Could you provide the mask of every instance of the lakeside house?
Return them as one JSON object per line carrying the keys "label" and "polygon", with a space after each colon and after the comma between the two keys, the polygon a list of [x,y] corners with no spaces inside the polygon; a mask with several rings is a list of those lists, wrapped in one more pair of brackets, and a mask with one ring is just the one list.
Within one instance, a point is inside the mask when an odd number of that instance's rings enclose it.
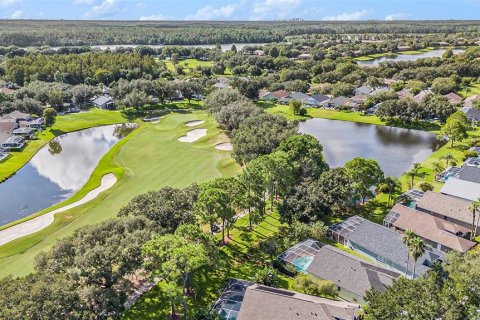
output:
{"label": "lakeside house", "polygon": [[371,94],[372,92],[372,90],[366,86],[360,86],[354,90],[354,94],[357,95],[362,95],[367,96]]}
{"label": "lakeside house", "polygon": [[1,120],[0,118],[0,133],[13,134],[13,131],[19,128],[19,124],[13,119],[2,118]]}
{"label": "lakeside house", "polygon": [[28,127],[20,127],[16,129],[11,132],[15,135],[27,138],[28,139],[32,139],[35,134],[36,130],[34,128]]}
{"label": "lakeside house", "polygon": [[[466,228],[471,228],[472,216],[470,210],[468,210],[470,203],[468,200],[444,194],[431,191],[426,191],[425,193],[417,192],[418,196],[415,200],[415,209],[432,215],[446,221],[448,221]],[[447,180],[453,179],[452,177]]]}
{"label": "lakeside house", "polygon": [[2,147],[7,150],[11,151],[14,150],[18,150],[22,149],[25,145],[25,138],[20,136],[10,136],[0,144],[0,147]]}
{"label": "lakeside house", "polygon": [[315,296],[308,295],[285,289],[273,288],[244,280],[236,279],[231,279],[228,283],[214,306],[214,310],[218,312],[220,319],[225,320],[290,320],[294,319],[311,320],[357,320],[356,315],[359,309],[359,305],[350,303],[343,301],[332,300]]}
{"label": "lakeside house", "polygon": [[339,297],[345,300],[365,304],[364,297],[367,291],[373,289],[383,292],[391,285],[394,279],[400,276],[398,272],[370,263],[344,251],[311,239],[308,239],[292,247],[280,255],[278,259],[285,263],[289,263],[301,272],[307,273],[317,278],[330,281],[337,287]]}
{"label": "lakeside house", "polygon": [[21,112],[19,111],[13,111],[13,112],[3,115],[2,119],[7,119],[12,120],[18,123],[21,121],[30,121],[32,120],[32,116],[30,114]]}
{"label": "lakeside house", "polygon": [[[403,274],[413,276],[413,262],[410,261],[408,273],[406,269],[406,265],[409,255],[407,247],[403,244],[401,235],[393,230],[365,219],[358,216],[354,216],[348,219],[329,227],[327,234],[329,238],[381,264],[391,268]],[[425,247],[425,253],[415,262],[415,276],[421,275],[431,269],[435,262],[442,262],[444,253],[436,249]]]}
{"label": "lakeside house", "polygon": [[[9,157],[8,149],[5,148],[0,146],[0,162],[2,162]],[[0,138],[0,144],[2,144],[1,137]]]}
{"label": "lakeside house", "polygon": [[480,198],[480,183],[477,183],[466,180],[462,180],[454,177],[450,177],[445,183],[441,190],[441,193],[447,195],[470,201],[474,201]]}
{"label": "lakeside house", "polygon": [[114,101],[112,97],[108,95],[101,95],[103,96],[99,96],[91,100],[91,101],[94,106],[104,110],[111,110],[115,109],[115,106]]}
{"label": "lakeside house", "polygon": [[474,247],[476,243],[465,238],[470,229],[454,223],[400,204],[396,204],[391,210],[384,220],[384,226],[391,228],[402,233],[409,229],[423,239],[425,244],[433,248],[446,252],[453,250],[464,253]]}

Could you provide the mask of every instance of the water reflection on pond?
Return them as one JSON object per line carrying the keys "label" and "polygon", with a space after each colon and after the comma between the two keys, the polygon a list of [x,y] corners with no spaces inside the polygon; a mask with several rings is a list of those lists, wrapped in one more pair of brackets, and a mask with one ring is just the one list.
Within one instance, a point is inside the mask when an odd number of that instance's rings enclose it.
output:
{"label": "water reflection on pond", "polygon": [[[391,61],[415,61],[419,59],[426,58],[441,58],[446,49],[437,49],[417,54],[401,54],[401,53],[390,56],[384,56],[370,60],[362,61],[357,61],[357,64],[362,65],[377,65],[382,62]],[[464,49],[452,49],[453,53],[456,54],[464,52]]]}
{"label": "water reflection on pond", "polygon": [[44,147],[32,158],[30,162],[21,169],[11,178],[0,184],[0,226],[11,222],[49,207],[70,197],[86,183],[99,161],[119,139],[115,132],[115,125],[88,129],[59,136]]}
{"label": "water reflection on pond", "polygon": [[421,131],[390,127],[323,119],[311,119],[299,124],[299,131],[316,137],[324,147],[324,154],[327,161],[332,167],[342,166],[346,162],[355,157],[371,158],[377,160],[386,174],[398,177],[404,172],[415,162],[422,162],[434,151],[442,145],[437,140],[435,134]]}

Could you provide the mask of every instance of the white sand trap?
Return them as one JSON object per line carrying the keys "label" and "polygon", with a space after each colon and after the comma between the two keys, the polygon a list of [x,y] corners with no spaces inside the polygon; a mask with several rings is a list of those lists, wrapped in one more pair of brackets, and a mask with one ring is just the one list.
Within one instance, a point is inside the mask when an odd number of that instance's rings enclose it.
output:
{"label": "white sand trap", "polygon": [[228,151],[232,151],[233,149],[233,147],[231,143],[221,143],[216,145],[215,144],[215,149],[219,150]]}
{"label": "white sand trap", "polygon": [[155,120],[157,121],[153,121],[152,124],[157,124],[161,121],[159,120]]}
{"label": "white sand trap", "polygon": [[186,126],[188,127],[192,127],[200,125],[205,123],[205,121],[201,120],[196,120],[194,121],[190,121],[185,123]]}
{"label": "white sand trap", "polygon": [[0,245],[3,245],[14,240],[37,232],[45,228],[54,222],[54,214],[62,212],[84,204],[94,199],[102,192],[112,187],[116,183],[117,179],[115,175],[110,173],[103,176],[99,187],[91,191],[80,200],[63,207],[50,212],[0,231]]}
{"label": "white sand trap", "polygon": [[205,136],[206,136],[207,132],[207,129],[194,129],[189,131],[188,131],[186,135],[179,138],[178,141],[182,142],[186,142],[190,143],[196,141]]}

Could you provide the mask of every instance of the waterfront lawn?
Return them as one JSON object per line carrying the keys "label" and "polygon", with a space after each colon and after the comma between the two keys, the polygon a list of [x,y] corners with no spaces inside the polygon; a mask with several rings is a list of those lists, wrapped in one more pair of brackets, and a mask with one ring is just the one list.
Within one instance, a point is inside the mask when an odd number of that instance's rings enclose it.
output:
{"label": "waterfront lawn", "polygon": [[[203,61],[196,59],[186,59],[184,60],[179,60],[177,64],[179,66],[181,66],[185,73],[188,74],[190,70],[189,71],[190,68],[194,69],[199,66],[204,67],[211,67],[213,66],[213,62],[209,61]],[[176,71],[176,66],[170,61],[172,60],[164,60],[165,64],[167,68],[171,73],[175,73]]]}
{"label": "waterfront lawn", "polygon": [[[157,124],[143,124],[129,136],[116,145],[101,161],[86,186],[78,194],[84,194],[98,186],[104,173],[112,172],[117,175],[118,181],[114,186],[101,194],[95,199],[79,207],[57,214],[54,223],[38,233],[18,239],[0,247],[0,278],[10,274],[17,276],[25,275],[33,270],[33,260],[37,254],[50,248],[57,240],[70,235],[78,228],[85,225],[97,223],[116,216],[117,212],[135,196],[165,186],[184,187],[194,182],[203,182],[221,176],[233,176],[241,170],[227,152],[214,149],[214,144],[229,141],[212,118],[204,112],[196,111],[191,113],[181,114],[173,113],[168,115]],[[207,135],[194,143],[181,143],[177,139],[193,128],[186,127],[183,123],[193,120],[205,120],[205,123],[197,127],[208,129]]]}
{"label": "waterfront lawn", "polygon": [[[277,234],[279,227],[283,225],[279,220],[279,214],[275,212],[266,217],[258,226],[254,226],[253,231],[248,231],[248,215],[241,218],[235,222],[235,226],[231,233],[232,240],[228,245],[221,247],[219,260],[215,266],[211,269],[203,269],[196,272],[194,281],[196,285],[195,299],[189,299],[189,313],[191,313],[199,308],[207,306],[218,298],[224,286],[230,278],[236,278],[248,280],[252,280],[256,272],[268,264],[270,258],[256,249],[259,241],[269,238]],[[167,299],[161,289],[163,284],[161,283],[138,300],[136,304],[123,316],[123,319],[166,319],[170,311],[170,306]],[[293,283],[293,279],[280,275],[280,287],[287,288],[291,288]],[[221,241],[221,235],[218,233],[218,240]]]}
{"label": "waterfront lawn", "polygon": [[380,125],[385,125],[385,122],[373,115],[363,115],[357,112],[329,110],[321,108],[307,108],[308,115],[304,117],[293,114],[292,110],[288,106],[277,104],[273,104],[266,102],[257,102],[258,105],[266,109],[266,111],[274,114],[278,114],[282,115],[289,120],[306,120],[310,118],[322,118],[327,119],[347,121],[371,124]]}
{"label": "waterfront lawn", "polygon": [[125,122],[119,111],[108,111],[96,109],[92,109],[90,112],[70,114],[62,116],[58,116],[54,126],[38,134],[38,139],[34,140],[28,141],[26,147],[20,151],[16,152],[12,152],[10,157],[0,165],[0,181],[2,181],[13,174],[26,164],[38,151],[42,147],[55,137],[65,133],[102,125],[108,125]]}

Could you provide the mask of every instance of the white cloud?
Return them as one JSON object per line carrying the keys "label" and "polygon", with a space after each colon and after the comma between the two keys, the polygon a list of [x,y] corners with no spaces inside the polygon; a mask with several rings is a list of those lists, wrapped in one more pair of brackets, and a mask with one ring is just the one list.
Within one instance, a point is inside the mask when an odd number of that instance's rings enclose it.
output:
{"label": "white cloud", "polygon": [[115,14],[121,11],[120,4],[120,0],[103,0],[102,2],[91,7],[91,9],[84,14],[85,19],[86,18],[92,18],[111,17],[115,16]]}
{"label": "white cloud", "polygon": [[206,20],[223,19],[227,19],[231,18],[234,13],[244,5],[244,1],[243,0],[240,2],[231,4],[217,8],[216,8],[211,5],[207,5],[197,10],[195,14],[186,16],[186,20]]}
{"label": "white cloud", "polygon": [[386,16],[385,19],[387,21],[391,21],[404,19],[408,17],[409,16],[403,13],[394,13]]}
{"label": "white cloud", "polygon": [[161,14],[158,14],[156,15],[142,16],[138,19],[143,21],[154,20],[168,20],[165,16]]}
{"label": "white cloud", "polygon": [[259,20],[264,19],[268,17],[275,19],[281,19],[286,18],[290,15],[302,4],[303,0],[263,0],[265,1],[254,2],[253,7],[253,14],[250,20]]}
{"label": "white cloud", "polygon": [[21,0],[0,0],[0,6],[5,7],[20,3],[21,2],[23,1]]}
{"label": "white cloud", "polygon": [[7,17],[5,18],[10,19],[19,19],[24,18],[25,14],[25,12],[21,10],[16,10],[16,11]]}
{"label": "white cloud", "polygon": [[361,11],[357,11],[349,13],[342,13],[338,15],[328,16],[324,17],[323,20],[328,21],[351,21],[365,19],[369,12],[366,10],[359,10]]}

